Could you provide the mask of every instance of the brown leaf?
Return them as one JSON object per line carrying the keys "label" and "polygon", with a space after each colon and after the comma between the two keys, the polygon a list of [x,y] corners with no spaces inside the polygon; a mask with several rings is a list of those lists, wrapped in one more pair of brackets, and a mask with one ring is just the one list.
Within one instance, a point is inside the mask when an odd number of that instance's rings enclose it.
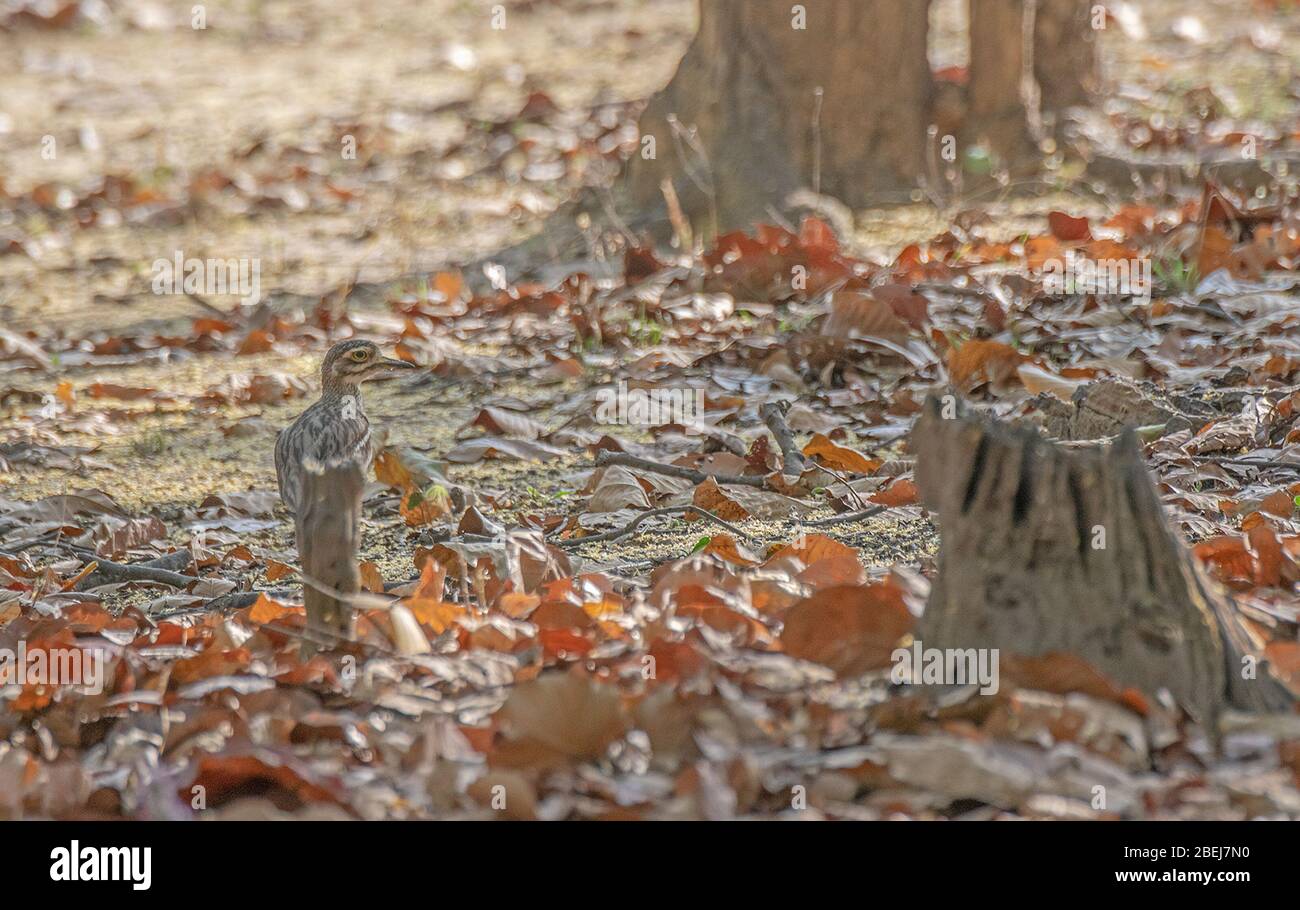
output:
{"label": "brown leaf", "polygon": [[822,464],[836,471],[843,471],[862,474],[870,474],[879,468],[882,462],[876,459],[870,459],[856,450],[837,444],[824,435],[817,432],[802,450],[804,455],[816,459]]}
{"label": "brown leaf", "polygon": [[486,459],[514,459],[524,461],[545,462],[568,455],[563,449],[535,441],[510,439],[494,436],[485,436],[462,442],[444,456],[446,461],[458,464],[470,464]]}
{"label": "brown leaf", "polygon": [[1122,689],[1082,657],[1067,652],[1051,652],[1040,656],[1028,657],[1006,653],[1001,658],[1000,670],[1004,678],[1022,687],[1058,694],[1077,692],[1123,705],[1145,716],[1150,708],[1144,696],[1134,688]]}
{"label": "brown leaf", "polygon": [[383,594],[385,590],[385,585],[383,576],[376,564],[370,561],[362,561],[359,566],[362,590],[376,594]]}
{"label": "brown leaf", "polygon": [[296,571],[293,567],[273,559],[266,559],[266,577],[269,582],[275,582],[287,577],[295,575]]}
{"label": "brown leaf", "polygon": [[[709,477],[702,483],[697,486],[692,499],[693,504],[701,508],[708,510],[724,520],[731,521],[743,520],[750,517],[750,513],[718,485],[713,478]],[[687,518],[692,517],[688,514]]]}
{"label": "brown leaf", "polygon": [[852,585],[826,588],[795,604],[784,616],[785,623],[780,639],[787,655],[828,666],[843,678],[890,666],[892,652],[913,628],[914,618],[904,602],[902,591],[895,585],[886,582],[865,587]]}
{"label": "brown leaf", "polygon": [[911,478],[905,477],[898,477],[886,487],[876,492],[867,499],[871,502],[892,508],[915,504],[919,501],[919,494],[917,486]]}
{"label": "brown leaf", "polygon": [[596,488],[587,502],[585,511],[589,513],[603,513],[614,512],[628,508],[643,510],[651,507],[645,491],[634,474],[624,467],[616,465],[605,468],[602,472]]}
{"label": "brown leaf", "polygon": [[724,533],[712,534],[709,541],[702,552],[717,556],[735,565],[750,566],[758,565],[761,561],[760,557],[729,534]]}
{"label": "brown leaf", "polygon": [[1029,358],[1002,342],[980,339],[971,339],[950,350],[948,357],[948,369],[953,385],[966,392],[987,381],[995,386],[1003,385],[1016,377],[1016,369]]}
{"label": "brown leaf", "polygon": [[1051,211],[1048,216],[1049,228],[1054,237],[1063,241],[1086,241],[1092,239],[1089,223],[1087,217],[1074,217],[1059,211]]}
{"label": "brown leaf", "polygon": [[573,761],[592,761],[602,757],[607,747],[624,733],[629,723],[616,687],[599,683],[576,668],[568,673],[547,673],[514,687],[496,717],[503,738],[490,757],[491,766],[545,768],[563,765]]}
{"label": "brown leaf", "polygon": [[517,439],[536,440],[545,434],[545,426],[523,414],[496,407],[484,407],[465,427],[479,427],[491,434]]}
{"label": "brown leaf", "polygon": [[911,330],[908,324],[896,314],[893,307],[888,303],[857,291],[839,291],[833,297],[829,316],[822,325],[820,334],[830,339],[845,340],[857,337],[877,337],[897,340],[906,338]]}

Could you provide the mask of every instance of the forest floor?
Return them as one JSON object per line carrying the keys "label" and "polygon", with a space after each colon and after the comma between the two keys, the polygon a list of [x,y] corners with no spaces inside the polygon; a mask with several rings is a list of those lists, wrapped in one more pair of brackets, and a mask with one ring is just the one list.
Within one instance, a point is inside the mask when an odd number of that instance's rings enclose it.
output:
{"label": "forest floor", "polygon": [[[918,205],[858,213],[852,234],[836,237],[818,221],[713,239],[702,255],[631,249],[608,283],[575,276],[556,289],[518,283],[476,294],[457,268],[531,235],[567,197],[610,181],[636,142],[637,105],[668,80],[694,29],[693,0],[539,0],[506,4],[505,28],[493,28],[491,3],[445,0],[366,6],[280,1],[212,9],[203,30],[158,3],[80,4],[67,24],[0,8],[0,158],[0,647],[19,640],[113,647],[112,680],[101,695],[12,686],[0,731],[0,815],[186,815],[493,816],[492,786],[504,786],[511,817],[720,817],[808,812],[832,817],[1250,817],[1300,814],[1300,735],[1293,726],[1248,726],[1224,758],[1174,712],[1094,678],[1082,693],[1049,665],[998,695],[923,707],[889,689],[887,656],[921,607],[940,538],[913,485],[905,436],[928,391],[953,386],[1000,415],[1049,424],[1043,401],[1107,379],[1149,380],[1170,396],[1230,392],[1199,424],[1154,438],[1146,453],[1177,528],[1255,624],[1274,664],[1300,681],[1300,545],[1297,220],[1275,193],[1211,205],[1201,175],[1098,189],[1065,154],[1032,187],[964,193],[956,182]],[[1103,38],[1110,97],[1093,143],[1135,157],[1223,155],[1252,136],[1268,169],[1300,146],[1300,11],[1285,5],[1119,4]],[[377,606],[338,653],[298,661],[291,524],[275,496],[274,435],[314,398],[324,348],[355,332],[422,367],[418,376],[365,389],[366,410],[389,447],[367,496],[363,560],[405,600],[418,636]],[[1153,300],[1045,293],[1042,266],[1065,253],[1153,262]],[[153,292],[154,262],[183,257],[259,262],[258,302],[240,307],[238,294]],[[646,428],[599,419],[599,394],[623,387],[702,391],[699,425]],[[80,576],[95,561],[135,562],[184,551],[188,585]],[[792,474],[759,409],[779,401],[808,466]],[[727,522],[667,516],[614,540],[580,543],[655,509],[693,505]],[[672,478],[644,462],[712,473],[719,483]],[[1076,747],[1086,771],[1067,775],[1056,759]],[[641,460],[593,471],[604,451]],[[808,286],[791,288],[791,267],[807,268]],[[869,517],[815,525],[874,506]]]}

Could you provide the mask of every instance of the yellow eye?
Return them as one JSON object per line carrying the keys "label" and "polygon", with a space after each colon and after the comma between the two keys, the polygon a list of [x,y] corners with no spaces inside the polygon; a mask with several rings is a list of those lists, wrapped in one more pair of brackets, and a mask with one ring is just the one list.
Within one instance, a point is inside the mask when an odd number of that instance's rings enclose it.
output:
{"label": "yellow eye", "polygon": [[365,348],[355,350],[350,353],[350,357],[353,361],[362,362],[368,359],[369,353]]}

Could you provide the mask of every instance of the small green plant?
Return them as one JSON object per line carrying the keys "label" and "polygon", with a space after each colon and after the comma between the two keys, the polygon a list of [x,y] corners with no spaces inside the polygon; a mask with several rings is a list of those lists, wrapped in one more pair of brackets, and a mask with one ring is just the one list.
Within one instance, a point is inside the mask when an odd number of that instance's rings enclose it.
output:
{"label": "small green plant", "polygon": [[664,335],[665,325],[661,320],[648,317],[644,303],[639,308],[637,315],[631,319],[629,327],[629,336],[635,345],[640,346],[648,345],[653,346],[660,344]]}
{"label": "small green plant", "polygon": [[1181,294],[1190,293],[1199,282],[1198,270],[1195,264],[1189,264],[1177,257],[1163,257],[1155,261],[1152,267],[1155,278],[1166,294]]}

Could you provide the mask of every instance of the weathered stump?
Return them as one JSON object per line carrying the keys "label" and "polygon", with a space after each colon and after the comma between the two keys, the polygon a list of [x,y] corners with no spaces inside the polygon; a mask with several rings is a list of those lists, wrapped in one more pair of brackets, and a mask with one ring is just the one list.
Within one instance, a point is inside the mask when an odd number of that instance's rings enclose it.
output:
{"label": "weathered stump", "polygon": [[296,521],[297,539],[304,581],[304,602],[307,621],[307,637],[301,649],[306,656],[314,653],[318,646],[333,644],[352,637],[354,610],[350,599],[360,591],[360,574],[357,559],[360,543],[360,520],[364,473],[357,463],[347,463],[305,473],[302,501]]}
{"label": "weathered stump", "polygon": [[1248,710],[1286,709],[1292,703],[1289,694],[1260,665],[1257,678],[1242,678],[1243,656],[1251,647],[1230,602],[1207,578],[1169,526],[1134,435],[1125,431],[1112,446],[1064,449],[1029,431],[950,410],[932,396],[912,433],[917,482],[924,502],[938,514],[941,537],[937,574],[919,634],[926,647],[989,648],[1030,656],[1062,651],[1077,654],[1119,682],[1153,693],[1166,688],[1193,717],[1213,731],[1221,710],[1228,705]]}

